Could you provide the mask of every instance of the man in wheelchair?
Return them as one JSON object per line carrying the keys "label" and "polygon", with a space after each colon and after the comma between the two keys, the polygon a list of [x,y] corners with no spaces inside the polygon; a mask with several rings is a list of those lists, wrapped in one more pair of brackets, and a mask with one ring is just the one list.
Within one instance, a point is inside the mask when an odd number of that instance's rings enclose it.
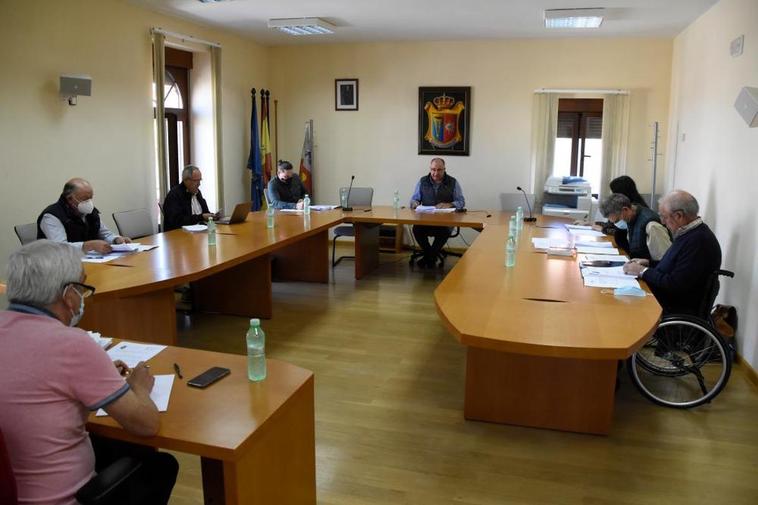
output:
{"label": "man in wheelchair", "polygon": [[633,274],[647,283],[662,307],[664,314],[689,314],[704,317],[701,313],[704,297],[708,291],[713,273],[721,267],[721,250],[716,236],[698,215],[699,207],[697,200],[690,194],[681,190],[674,190],[662,198],[659,205],[659,211],[662,222],[671,231],[674,241],[659,263],[654,267],[650,267],[647,260],[633,259],[623,267],[627,274]]}

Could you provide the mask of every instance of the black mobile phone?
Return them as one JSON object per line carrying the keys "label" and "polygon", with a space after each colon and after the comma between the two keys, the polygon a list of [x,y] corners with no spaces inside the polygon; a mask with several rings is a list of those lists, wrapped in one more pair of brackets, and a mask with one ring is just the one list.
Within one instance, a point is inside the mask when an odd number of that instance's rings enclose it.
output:
{"label": "black mobile phone", "polygon": [[189,386],[200,388],[204,388],[230,374],[230,369],[219,367],[213,367],[186,382]]}

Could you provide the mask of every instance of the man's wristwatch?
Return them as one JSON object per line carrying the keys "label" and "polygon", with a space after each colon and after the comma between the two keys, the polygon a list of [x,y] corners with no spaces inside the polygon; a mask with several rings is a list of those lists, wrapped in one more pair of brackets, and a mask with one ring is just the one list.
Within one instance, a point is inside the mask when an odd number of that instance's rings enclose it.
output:
{"label": "man's wristwatch", "polygon": [[637,276],[638,280],[640,277],[641,279],[643,275],[648,269],[648,267],[644,267],[639,273]]}

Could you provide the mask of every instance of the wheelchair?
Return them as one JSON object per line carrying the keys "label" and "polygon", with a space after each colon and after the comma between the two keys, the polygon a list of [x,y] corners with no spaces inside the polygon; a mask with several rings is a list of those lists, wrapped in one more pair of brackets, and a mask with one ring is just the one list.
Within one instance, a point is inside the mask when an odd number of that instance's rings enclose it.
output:
{"label": "wheelchair", "polygon": [[697,315],[668,315],[663,317],[653,334],[640,349],[628,358],[626,367],[632,381],[641,394],[654,403],[662,406],[683,409],[696,407],[712,401],[725,387],[730,377],[734,350],[717,331],[710,316],[711,309],[719,290],[719,276],[734,278],[734,273],[726,270],[717,270],[711,275],[704,300]]}

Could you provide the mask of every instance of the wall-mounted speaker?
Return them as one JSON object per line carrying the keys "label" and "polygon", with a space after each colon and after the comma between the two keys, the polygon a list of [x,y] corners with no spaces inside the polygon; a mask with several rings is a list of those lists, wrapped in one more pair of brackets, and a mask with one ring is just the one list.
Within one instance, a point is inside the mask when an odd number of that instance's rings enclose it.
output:
{"label": "wall-mounted speaker", "polygon": [[750,127],[754,127],[758,126],[758,88],[752,87],[743,87],[740,92],[734,104],[735,108]]}
{"label": "wall-mounted speaker", "polygon": [[90,76],[84,75],[61,75],[60,78],[59,93],[62,98],[67,99],[70,105],[76,105],[76,100],[78,96],[91,96],[91,92],[92,80]]}

